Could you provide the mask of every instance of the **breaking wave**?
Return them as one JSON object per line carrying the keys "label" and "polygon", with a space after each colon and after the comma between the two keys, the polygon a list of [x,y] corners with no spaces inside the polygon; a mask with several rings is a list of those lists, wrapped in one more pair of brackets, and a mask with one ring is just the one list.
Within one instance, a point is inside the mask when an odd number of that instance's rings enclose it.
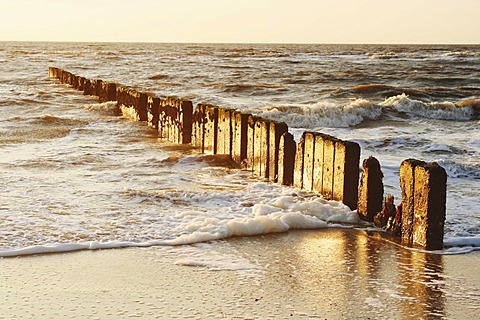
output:
{"label": "breaking wave", "polygon": [[409,98],[406,94],[394,96],[387,99],[379,105],[388,108],[392,108],[399,112],[407,114],[411,116],[417,116],[425,118],[443,120],[470,120],[474,115],[474,109],[470,106],[458,106],[451,102],[424,102]]}
{"label": "breaking wave", "polygon": [[323,101],[310,105],[301,105],[279,106],[269,107],[258,109],[252,109],[251,112],[265,118],[286,122],[290,127],[307,128],[330,127],[348,127],[357,125],[368,119],[378,119],[382,114],[382,108],[367,100],[359,99],[345,105],[339,105],[333,102]]}
{"label": "breaking wave", "polygon": [[[390,97],[381,103],[377,103],[364,99],[357,99],[346,104],[325,100],[314,104],[277,106],[258,107],[254,107],[243,110],[264,118],[286,122],[290,127],[312,129],[320,127],[342,128],[355,126],[369,120],[379,120],[385,115],[397,116],[402,115],[401,118],[408,116],[412,118],[424,118],[441,120],[464,121],[475,119],[480,116],[480,99],[475,99],[467,100],[456,103],[446,101],[444,102],[423,102],[419,100],[411,99],[407,94],[403,94]],[[368,86],[360,90],[375,90],[383,88],[383,86],[375,87]]]}
{"label": "breaking wave", "polygon": [[463,164],[455,162],[450,160],[445,159],[438,162],[446,171],[449,178],[463,178],[476,179],[480,179],[480,164]]}

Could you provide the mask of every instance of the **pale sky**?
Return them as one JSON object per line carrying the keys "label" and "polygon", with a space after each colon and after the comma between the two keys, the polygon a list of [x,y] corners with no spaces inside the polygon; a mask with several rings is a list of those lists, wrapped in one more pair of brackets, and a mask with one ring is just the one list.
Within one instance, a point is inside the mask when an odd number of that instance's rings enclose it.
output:
{"label": "pale sky", "polygon": [[0,41],[72,41],[119,42],[195,42],[272,43],[463,43],[480,44],[480,0],[0,0]]}

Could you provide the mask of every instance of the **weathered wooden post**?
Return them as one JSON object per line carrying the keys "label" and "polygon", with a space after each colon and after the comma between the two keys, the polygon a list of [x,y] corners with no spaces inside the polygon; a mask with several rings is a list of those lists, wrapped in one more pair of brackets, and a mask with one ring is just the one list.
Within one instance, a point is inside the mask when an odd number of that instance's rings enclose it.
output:
{"label": "weathered wooden post", "polygon": [[269,180],[273,182],[277,182],[279,159],[279,145],[281,136],[285,133],[288,132],[288,128],[286,124],[282,122],[278,122],[272,121],[269,128],[269,147],[268,145],[269,153],[269,166],[268,170]]}
{"label": "weathered wooden post", "polygon": [[179,118],[177,120],[179,127],[178,129],[179,135],[177,143],[183,144],[187,144],[191,143],[192,139],[193,105],[192,101],[186,100],[179,100],[179,107],[178,105],[179,110],[178,114]]}
{"label": "weathered wooden post", "polygon": [[196,106],[192,121],[192,145],[200,149],[203,154],[205,149],[204,141],[205,121],[206,123],[205,116],[206,118],[205,111],[205,105],[200,104]]}
{"label": "weathered wooden post", "polygon": [[218,108],[218,124],[217,131],[218,129],[217,135],[218,141],[217,148],[218,146],[217,153],[222,154],[231,155],[232,143],[232,117],[235,110],[224,108]]}
{"label": "weathered wooden post", "polygon": [[260,160],[260,171],[258,175],[263,178],[269,178],[269,136],[270,121],[262,118],[261,122],[261,134],[260,153],[261,151]]}
{"label": "weathered wooden post", "polygon": [[78,90],[78,85],[79,83],[78,78],[80,78],[76,75],[72,75],[71,82],[72,87],[77,90]]}
{"label": "weathered wooden post", "polygon": [[106,92],[106,101],[115,101],[116,99],[116,90],[117,84],[115,83],[110,83],[110,81],[107,85]]}
{"label": "weathered wooden post", "polygon": [[341,201],[352,210],[357,209],[358,195],[359,172],[360,147],[357,143],[349,141],[337,140],[335,144],[334,173],[333,194],[333,200]]}
{"label": "weathered wooden post", "polygon": [[335,143],[337,139],[333,137],[329,136],[324,136],[323,143],[324,141],[323,148],[323,173],[322,190],[322,194],[325,199],[329,200],[333,199],[333,194],[334,172],[335,150]]}
{"label": "weathered wooden post", "polygon": [[295,156],[294,169],[293,186],[297,188],[303,188],[303,184],[304,164],[304,156],[305,136],[305,132],[300,139],[299,143],[297,144],[297,148]]}
{"label": "weathered wooden post", "polygon": [[[446,214],[446,191],[447,175],[445,169],[440,166],[436,163],[430,163],[416,165],[414,169],[415,176],[414,177],[413,223],[412,238],[413,245],[417,245],[430,250],[436,250],[443,249],[444,226]],[[403,215],[403,207],[402,209],[402,217]],[[409,215],[409,213],[404,214]]]}
{"label": "weathered wooden post", "polygon": [[100,98],[100,95],[102,91],[102,82],[104,82],[100,79],[93,80],[94,82],[94,92],[91,94]]}
{"label": "weathered wooden post", "polygon": [[253,151],[253,172],[260,177],[264,178],[268,178],[269,155],[268,145],[269,147],[269,130],[270,122],[266,120],[261,118],[257,118],[255,122],[254,130]]}
{"label": "weathered wooden post", "polygon": [[86,79],[83,77],[79,77],[79,79],[78,90],[83,92],[85,87],[85,83]]}
{"label": "weathered wooden post", "polygon": [[138,121],[147,121],[148,119],[148,95],[145,93],[139,93],[138,100],[138,106],[137,111],[138,117]]}
{"label": "weathered wooden post", "polygon": [[253,172],[254,170],[254,160],[256,156],[255,153],[256,152],[255,147],[255,131],[256,123],[259,118],[255,116],[251,115],[248,116],[247,125],[247,150],[246,169]]}
{"label": "weathered wooden post", "polygon": [[116,101],[114,100],[116,100],[117,84],[99,80],[97,80],[96,90],[96,94],[98,97],[100,102]]}
{"label": "weathered wooden post", "polygon": [[159,121],[159,114],[160,98],[153,96],[148,96],[147,104],[148,124],[150,126],[154,128],[158,131]]}
{"label": "weathered wooden post", "polygon": [[402,240],[405,244],[409,245],[413,245],[413,234],[414,212],[415,208],[414,203],[415,181],[415,168],[420,165],[425,165],[426,162],[413,159],[407,159],[402,162],[400,168],[400,184],[402,195],[402,221],[401,234]]}
{"label": "weathered wooden post", "polygon": [[314,163],[315,141],[315,137],[316,133],[310,132],[305,132],[303,135],[304,142],[303,155],[303,180],[302,184],[304,189],[308,191],[313,191],[314,175]]}
{"label": "weathered wooden post", "polygon": [[289,186],[293,185],[294,175],[295,161],[296,155],[295,157],[297,147],[292,134],[286,131],[281,137],[279,142],[278,167],[278,183]]}
{"label": "weathered wooden post", "polygon": [[363,169],[359,188],[358,189],[358,202],[357,213],[362,220],[373,222],[374,216],[382,210],[383,204],[384,187],[383,184],[383,173],[382,173],[379,161],[371,156],[363,160]]}
{"label": "weathered wooden post", "polygon": [[217,131],[218,123],[218,107],[206,105],[205,108],[205,114],[204,137],[204,152],[208,154],[217,154],[217,143],[218,139],[217,135],[218,129]]}
{"label": "weathered wooden post", "polygon": [[313,162],[314,160],[313,175],[313,185],[312,187],[314,192],[321,194],[323,191],[323,177],[324,155],[324,139],[328,137],[324,134],[320,133],[315,134],[314,151],[314,157]]}
{"label": "weathered wooden post", "polygon": [[238,164],[242,164],[247,158],[248,138],[247,139],[248,131],[247,133],[248,123],[248,117],[252,115],[239,112],[235,112],[233,116],[233,123],[232,128],[233,132],[232,135],[233,139],[232,146],[232,156],[234,161]]}
{"label": "weathered wooden post", "polygon": [[90,79],[86,79],[85,82],[83,94],[86,95],[92,95],[92,91],[93,91],[92,87],[92,83]]}

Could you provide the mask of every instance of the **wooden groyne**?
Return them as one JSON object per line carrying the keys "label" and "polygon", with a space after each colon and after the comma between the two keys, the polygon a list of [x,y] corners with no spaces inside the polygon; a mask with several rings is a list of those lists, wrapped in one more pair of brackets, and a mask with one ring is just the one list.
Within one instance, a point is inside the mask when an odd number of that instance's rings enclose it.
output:
{"label": "wooden groyne", "polygon": [[442,249],[446,206],[446,174],[444,169],[434,162],[430,164],[409,158],[403,162],[400,169],[400,185],[402,192],[402,201],[396,208],[390,195],[384,199],[383,178],[379,161],[372,157],[364,159],[360,177],[360,147],[356,142],[342,140],[320,132],[304,132],[300,140],[296,143],[286,124],[259,117],[236,110],[205,104],[198,104],[194,107],[192,101],[171,97],[162,99],[150,93],[140,92],[117,83],[94,79],[87,79],[58,68],[49,67],[49,76],[82,92],[86,95],[97,96],[100,102],[115,101],[122,114],[136,121],[141,121],[156,129],[160,137],[173,143],[190,144],[203,153],[229,155],[238,165],[259,177],[273,182],[314,192],[326,199],[339,201],[356,211],[363,220],[374,221],[376,225],[385,229],[408,245],[429,249]]}

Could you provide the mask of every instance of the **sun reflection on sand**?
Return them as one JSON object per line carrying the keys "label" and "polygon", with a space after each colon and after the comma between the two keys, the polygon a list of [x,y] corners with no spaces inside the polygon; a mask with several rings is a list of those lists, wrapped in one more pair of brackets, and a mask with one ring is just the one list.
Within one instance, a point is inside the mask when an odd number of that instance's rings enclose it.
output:
{"label": "sun reflection on sand", "polygon": [[[345,232],[341,230],[324,230],[314,233],[309,233],[300,239],[299,243],[291,243],[291,252],[297,264],[308,277],[297,277],[296,280],[300,286],[310,291],[311,295],[306,299],[320,307],[331,311],[338,307],[340,316],[353,311],[355,315],[397,318],[399,314],[406,319],[427,317],[432,318],[444,316],[444,292],[443,257],[439,255],[414,252],[370,236],[363,232]],[[356,305],[356,309],[344,310],[347,305]],[[311,296],[319,298],[311,300]]]}

